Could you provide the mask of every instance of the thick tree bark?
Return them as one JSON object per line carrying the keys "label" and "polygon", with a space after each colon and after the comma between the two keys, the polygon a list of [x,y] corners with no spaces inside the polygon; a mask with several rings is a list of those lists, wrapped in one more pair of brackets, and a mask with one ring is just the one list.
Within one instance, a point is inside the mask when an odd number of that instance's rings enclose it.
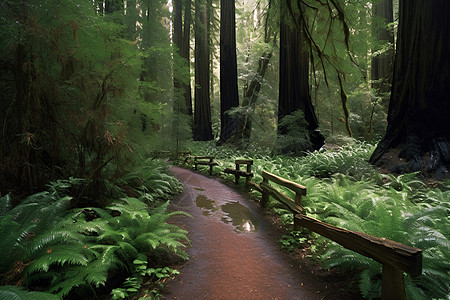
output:
{"label": "thick tree bark", "polygon": [[[192,20],[191,13],[191,0],[185,0],[184,3],[185,14],[184,15],[183,34],[181,48],[181,57],[185,59],[188,65],[188,69],[190,69],[190,36],[191,18]],[[190,83],[190,79],[187,84],[184,85],[184,92],[186,112],[189,116],[193,116],[192,101],[191,88]],[[190,73],[189,76],[190,78]]]}
{"label": "thick tree bark", "polygon": [[209,56],[208,39],[206,21],[206,9],[205,0],[195,0],[195,91],[194,100],[195,104],[194,115],[193,138],[198,141],[204,141],[213,139],[211,119],[210,96],[209,91]]}
{"label": "thick tree bark", "polygon": [[221,109],[220,113],[221,123],[221,130],[219,143],[224,143],[232,136],[236,134],[237,124],[237,118],[233,118],[226,113],[231,108],[239,106],[239,102],[237,78],[236,38],[235,31],[235,0],[221,0],[220,21],[220,105]]}
{"label": "thick tree bark", "polygon": [[[318,121],[313,107],[309,90],[309,54],[306,49],[305,40],[301,29],[302,25],[301,18],[298,17],[296,21],[288,21],[292,16],[287,12],[286,1],[281,1],[280,39],[279,101],[278,114],[278,125],[284,117],[298,110],[302,110],[308,125],[311,140],[314,150],[320,149],[324,142],[323,136],[316,130],[318,127]],[[285,134],[280,126],[278,126],[278,133]]]}
{"label": "thick tree bark", "polygon": [[[182,35],[183,30],[182,19],[182,0],[173,0],[173,41],[175,48],[175,52],[176,50],[181,57]],[[175,75],[174,78],[174,87],[176,92],[180,89],[181,85],[178,79]]]}
{"label": "thick tree bark", "polygon": [[405,159],[407,164],[399,165],[391,170],[395,172],[422,171],[433,173],[437,177],[449,177],[450,157],[448,149],[450,134],[449,126],[450,106],[448,87],[450,86],[450,21],[450,1],[445,0],[423,1],[408,1],[402,0],[399,6],[399,27],[393,79],[388,115],[388,126],[385,135],[369,160],[373,163],[383,164],[386,153],[393,149],[401,150],[399,156]]}
{"label": "thick tree bark", "polygon": [[[374,82],[372,86],[376,89],[377,93],[381,96],[390,91],[390,85],[392,81],[392,74],[394,58],[394,49],[390,49],[385,52],[372,58],[371,77]],[[393,29],[388,29],[386,25],[393,22],[393,0],[382,0],[381,2],[377,1],[373,6],[373,14],[374,18],[373,23],[373,36],[378,40],[384,43],[388,42],[393,45],[394,43],[394,34]],[[380,49],[373,49],[374,51],[378,51]]]}

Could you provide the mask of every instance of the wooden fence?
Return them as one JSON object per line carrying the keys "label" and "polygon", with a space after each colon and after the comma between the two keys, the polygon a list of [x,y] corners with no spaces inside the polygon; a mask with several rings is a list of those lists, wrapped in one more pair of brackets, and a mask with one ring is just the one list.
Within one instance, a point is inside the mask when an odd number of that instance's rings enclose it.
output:
{"label": "wooden fence", "polygon": [[[249,186],[258,189],[262,194],[261,205],[266,206],[270,196],[282,203],[294,214],[294,229],[298,230],[301,226],[332,240],[346,248],[375,260],[383,265],[382,272],[382,299],[392,299],[401,300],[406,299],[403,271],[413,276],[419,276],[422,272],[422,250],[417,248],[407,246],[397,242],[373,236],[363,233],[344,229],[328,224],[307,216],[304,212],[302,204],[302,196],[306,195],[306,187],[275,175],[265,171],[262,172],[263,182],[259,185],[251,181]],[[295,192],[295,199],[292,199],[280,192],[274,187],[270,185],[270,182],[286,187]]]}
{"label": "wooden fence", "polygon": [[[238,184],[239,182],[239,178],[241,177],[245,177],[246,179],[246,186],[250,182],[253,175],[251,168],[253,164],[253,160],[249,159],[243,159],[239,160],[235,160],[235,169],[227,168],[223,171],[224,173],[233,174],[235,177],[235,183]],[[240,170],[240,165],[246,165],[246,171]]]}

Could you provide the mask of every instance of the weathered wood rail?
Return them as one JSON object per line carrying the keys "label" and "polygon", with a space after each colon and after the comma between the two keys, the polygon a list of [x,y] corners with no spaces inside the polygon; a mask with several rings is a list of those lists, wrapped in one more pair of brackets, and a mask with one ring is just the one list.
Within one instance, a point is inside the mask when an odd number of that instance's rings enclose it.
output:
{"label": "weathered wood rail", "polygon": [[[235,169],[227,168],[222,172],[229,174],[234,174],[235,176],[235,183],[238,184],[239,182],[240,177],[242,177],[246,178],[246,186],[248,186],[248,184],[253,176],[253,173],[251,172],[251,168],[253,164],[253,160],[249,159],[242,159],[238,160],[235,160]],[[240,170],[240,165],[246,165],[246,171]]]}
{"label": "weathered wood rail", "polygon": [[[302,196],[306,196],[306,187],[299,184],[280,177],[268,172],[262,171],[263,182],[259,185],[250,181],[249,186],[258,190],[262,193],[261,205],[266,206],[270,196],[282,203],[294,214],[294,229],[298,229],[302,227],[306,228],[323,236],[330,239],[346,248],[375,260],[383,265],[382,274],[382,300],[390,299],[406,300],[403,271],[413,276],[419,276],[422,272],[422,250],[417,248],[407,246],[397,242],[359,232],[348,230],[331,225],[307,216],[304,212],[302,204]],[[295,200],[278,191],[275,187],[271,186],[269,182],[273,182],[279,185],[286,187],[295,192]]]}
{"label": "weathered wood rail", "polygon": [[212,175],[213,171],[213,167],[218,165],[218,163],[214,161],[215,156],[190,156],[189,159],[193,159],[194,168],[197,172],[198,168],[198,165],[204,165],[209,166],[209,174]]}

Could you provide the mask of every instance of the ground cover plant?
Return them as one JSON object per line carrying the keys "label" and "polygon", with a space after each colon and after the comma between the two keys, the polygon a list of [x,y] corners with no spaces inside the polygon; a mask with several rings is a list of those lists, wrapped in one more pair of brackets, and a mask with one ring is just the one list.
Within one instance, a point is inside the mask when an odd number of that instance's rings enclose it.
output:
{"label": "ground cover plant", "polygon": [[[450,292],[450,244],[448,240],[450,233],[450,181],[448,180],[431,187],[421,181],[418,173],[409,173],[398,176],[382,174],[367,162],[375,146],[368,144],[354,141],[351,143],[329,151],[323,150],[311,153],[304,157],[284,156],[252,151],[241,151],[234,148],[224,146],[217,148],[211,143],[193,143],[189,148],[196,155],[215,155],[219,168],[234,167],[234,160],[240,158],[250,158],[254,160],[253,171],[255,173],[254,182],[261,182],[261,171],[265,170],[295,182],[303,184],[307,187],[307,195],[302,202],[307,214],[322,221],[350,230],[354,230],[389,239],[423,250],[423,273],[416,278],[406,275],[405,280],[406,291],[408,299],[447,299]],[[314,257],[326,268],[338,268],[360,274],[358,284],[362,296],[367,299],[379,298],[381,290],[381,264],[347,249],[320,236],[307,234],[303,236],[294,233],[289,237],[284,237],[281,241],[284,248],[289,249],[308,240],[313,240]],[[293,223],[292,214],[271,199],[269,204],[287,226]],[[232,181],[234,176],[221,173],[224,179]],[[255,197],[260,199],[260,194],[254,190]],[[288,190],[283,191],[288,194]]]}
{"label": "ground cover plant", "polygon": [[[155,290],[148,293],[157,293],[158,282],[165,277],[171,276],[177,272],[165,265],[169,256],[175,255],[183,259],[187,259],[184,249],[187,240],[186,231],[166,222],[169,217],[182,212],[169,212],[167,209],[169,196],[181,189],[180,183],[166,173],[166,167],[163,162],[150,160],[141,167],[130,173],[120,182],[124,188],[121,197],[115,198],[104,208],[96,207],[72,208],[70,192],[73,187],[83,183],[81,179],[58,180],[50,185],[47,191],[31,195],[15,207],[11,206],[12,198],[8,195],[1,198],[0,229],[1,246],[0,271],[2,275],[0,291],[0,297],[35,297],[50,298],[55,295],[59,298],[72,297],[91,297],[110,293],[114,299],[126,298],[138,293],[143,282],[154,282]],[[38,291],[42,293],[25,291],[22,287]],[[134,198],[124,193],[134,193]]]}

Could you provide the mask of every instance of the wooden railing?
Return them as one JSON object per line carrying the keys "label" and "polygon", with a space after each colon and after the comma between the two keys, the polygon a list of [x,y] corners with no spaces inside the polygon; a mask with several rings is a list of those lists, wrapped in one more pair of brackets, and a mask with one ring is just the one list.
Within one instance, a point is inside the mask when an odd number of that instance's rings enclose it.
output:
{"label": "wooden railing", "polygon": [[[245,177],[246,179],[246,186],[250,182],[253,175],[251,168],[253,164],[253,160],[249,159],[241,159],[239,160],[235,160],[235,169],[227,168],[223,171],[225,172],[223,173],[232,174],[235,176],[235,183],[238,184],[239,182],[240,177]],[[240,170],[240,165],[246,165],[246,171]]]}
{"label": "wooden railing", "polygon": [[209,166],[209,174],[212,175],[213,171],[213,167],[218,165],[218,163],[214,161],[215,156],[191,156],[188,158],[193,159],[194,168],[197,172],[198,168],[198,165],[204,165]]}
{"label": "wooden railing", "polygon": [[[406,299],[403,271],[413,276],[419,276],[422,272],[422,250],[417,248],[411,247],[383,238],[373,236],[363,233],[344,229],[328,224],[307,216],[304,212],[302,204],[302,196],[306,195],[306,187],[275,175],[265,171],[262,172],[263,182],[259,185],[251,181],[249,185],[262,192],[261,205],[266,206],[270,196],[282,203],[294,214],[294,229],[298,229],[302,227],[306,228],[323,236],[332,240],[346,248],[370,258],[374,259],[383,265],[382,274],[382,299],[392,299],[401,300]],[[280,192],[274,187],[270,185],[270,181],[280,185],[286,187],[295,192],[295,199],[292,199]]]}

